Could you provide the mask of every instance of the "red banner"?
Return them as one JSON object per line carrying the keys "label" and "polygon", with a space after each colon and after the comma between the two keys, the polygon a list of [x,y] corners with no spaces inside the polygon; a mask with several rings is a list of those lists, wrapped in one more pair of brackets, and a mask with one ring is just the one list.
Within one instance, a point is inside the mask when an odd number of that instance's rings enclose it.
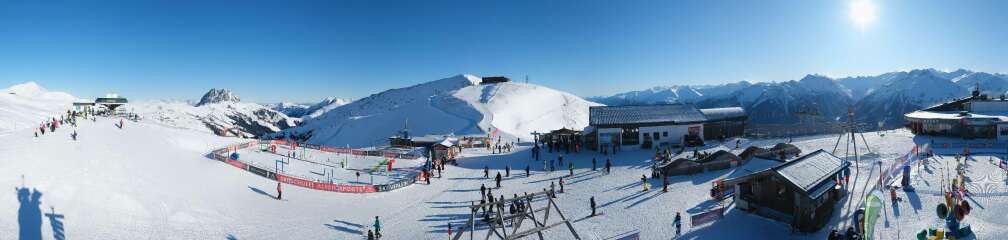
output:
{"label": "red banner", "polygon": [[277,174],[277,180],[280,182],[302,187],[319,190],[348,193],[371,193],[376,192],[375,186],[369,185],[357,185],[335,184],[315,182],[279,174]]}

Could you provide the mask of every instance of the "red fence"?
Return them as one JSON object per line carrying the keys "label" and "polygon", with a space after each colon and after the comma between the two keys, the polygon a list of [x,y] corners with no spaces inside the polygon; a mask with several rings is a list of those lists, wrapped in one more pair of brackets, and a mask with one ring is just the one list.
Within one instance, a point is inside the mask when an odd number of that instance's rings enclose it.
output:
{"label": "red fence", "polygon": [[[272,171],[247,164],[238,160],[230,159],[229,153],[259,144],[259,140],[253,140],[249,142],[229,145],[223,148],[212,151],[209,157],[216,160],[221,161],[240,169],[271,179],[284,183],[311,189],[336,192],[351,193],[369,193],[389,191],[407,186],[416,182],[419,175],[417,172],[413,172],[406,178],[393,183],[381,185],[361,185],[341,184],[318,182],[281,174]],[[319,145],[300,144],[296,146],[319,150],[325,152],[359,155],[360,156],[382,156],[390,158],[411,159],[417,159],[420,155],[413,153],[403,153],[375,150],[373,151],[345,148],[332,147]],[[282,140],[271,140],[269,144],[278,145],[287,145],[288,143]]]}

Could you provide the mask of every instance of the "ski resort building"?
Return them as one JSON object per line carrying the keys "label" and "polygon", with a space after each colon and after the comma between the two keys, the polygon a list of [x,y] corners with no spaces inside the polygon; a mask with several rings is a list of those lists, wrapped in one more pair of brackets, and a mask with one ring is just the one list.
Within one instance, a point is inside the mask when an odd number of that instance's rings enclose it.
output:
{"label": "ski resort building", "polygon": [[86,100],[79,100],[72,103],[74,111],[81,112],[87,112],[92,111],[95,105],[95,102]]}
{"label": "ski resort building", "polygon": [[995,139],[999,141],[1008,141],[1008,100],[1002,98],[994,99],[982,94],[978,90],[974,90],[971,96],[905,114],[905,126],[915,134],[931,136],[952,137],[970,139]]}
{"label": "ski resort building", "polygon": [[100,97],[95,100],[95,105],[102,106],[113,112],[118,108],[128,103],[128,98],[122,97],[115,93],[109,93],[104,97]]}
{"label": "ski resort building", "polygon": [[589,107],[589,126],[586,130],[589,148],[603,148],[613,145],[642,145],[646,147],[653,145],[692,145],[701,144],[706,139],[721,139],[736,136],[741,136],[744,132],[747,115],[741,107],[700,109],[692,105],[686,104],[668,104],[664,105],[605,106]]}
{"label": "ski resort building", "polygon": [[821,149],[811,153],[764,170],[740,176],[733,176],[723,181],[723,186],[731,186],[734,190],[734,200],[738,209],[749,211],[758,215],[790,224],[796,229],[803,232],[813,232],[823,227],[830,219],[835,205],[841,197],[840,190],[836,187],[840,176],[851,164]]}

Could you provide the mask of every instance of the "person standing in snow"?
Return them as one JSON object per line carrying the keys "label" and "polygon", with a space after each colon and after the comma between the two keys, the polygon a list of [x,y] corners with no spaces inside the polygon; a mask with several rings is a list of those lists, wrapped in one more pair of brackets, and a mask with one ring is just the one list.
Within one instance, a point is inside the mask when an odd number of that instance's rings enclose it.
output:
{"label": "person standing in snow", "polygon": [[592,160],[592,171],[596,171],[596,167],[597,163],[596,158],[593,157]]}
{"label": "person standing in snow", "polygon": [[560,193],[564,193],[565,192],[564,183],[564,178],[562,177],[559,179]]}
{"label": "person standing in snow", "polygon": [[569,162],[569,175],[572,176],[573,176],[574,172],[574,166],[573,162]]}
{"label": "person standing in snow", "polygon": [[489,178],[489,170],[488,166],[485,165],[484,170],[484,178],[487,179]]}
{"label": "person standing in snow", "polygon": [[530,167],[528,164],[525,169],[526,174],[526,178],[529,177],[530,173]]}
{"label": "person standing in snow", "polygon": [[375,234],[377,238],[381,238],[382,236],[380,229],[381,231],[381,226],[380,221],[378,216],[375,216],[375,220],[373,225],[375,230]]}
{"label": "person standing in snow", "polygon": [[663,174],[661,174],[663,179],[663,192],[668,192],[669,179],[667,175]]}
{"label": "person standing in snow", "polygon": [[606,171],[607,174],[611,173],[611,166],[612,166],[611,162],[609,158],[607,158],[605,166],[606,170]]}
{"label": "person standing in snow", "polygon": [[679,212],[677,212],[675,218],[674,217],[674,222],[676,229],[676,236],[679,236],[681,232],[681,216]]}
{"label": "person standing in snow", "polygon": [[375,240],[375,237],[373,232],[370,228],[367,233],[367,239],[370,240]]}
{"label": "person standing in snow", "polygon": [[590,198],[590,203],[591,215],[589,216],[595,216],[596,214],[596,204],[594,196],[593,196],[591,197]]}
{"label": "person standing in snow", "polygon": [[553,196],[556,196],[556,186],[553,182],[549,182],[549,197],[550,199],[554,199],[557,198]]}
{"label": "person standing in snow", "polygon": [[496,184],[496,188],[501,188],[501,180],[502,178],[500,172],[498,172],[495,178]]}
{"label": "person standing in snow", "polygon": [[510,175],[510,165],[508,165],[510,164],[506,165],[505,170],[505,177],[509,177]]}
{"label": "person standing in snow", "polygon": [[281,182],[278,181],[277,188],[277,200],[282,200],[282,193]]}
{"label": "person standing in snow", "polygon": [[486,194],[486,190],[487,190],[485,186],[485,184],[481,184],[480,190],[481,194],[479,195],[481,195],[481,199],[485,199]]}
{"label": "person standing in snow", "polygon": [[643,175],[642,173],[641,182],[642,180],[643,191],[648,191],[649,189],[649,187],[647,181],[646,175]]}

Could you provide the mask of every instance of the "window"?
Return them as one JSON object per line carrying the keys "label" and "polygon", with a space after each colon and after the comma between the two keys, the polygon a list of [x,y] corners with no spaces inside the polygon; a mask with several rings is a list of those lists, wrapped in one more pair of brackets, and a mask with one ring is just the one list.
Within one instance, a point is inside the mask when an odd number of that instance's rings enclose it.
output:
{"label": "window", "polygon": [[660,136],[658,132],[653,132],[653,139],[657,141],[658,140],[660,140]]}
{"label": "window", "polygon": [[668,132],[667,131],[662,133],[663,137],[667,137],[668,136]]}

